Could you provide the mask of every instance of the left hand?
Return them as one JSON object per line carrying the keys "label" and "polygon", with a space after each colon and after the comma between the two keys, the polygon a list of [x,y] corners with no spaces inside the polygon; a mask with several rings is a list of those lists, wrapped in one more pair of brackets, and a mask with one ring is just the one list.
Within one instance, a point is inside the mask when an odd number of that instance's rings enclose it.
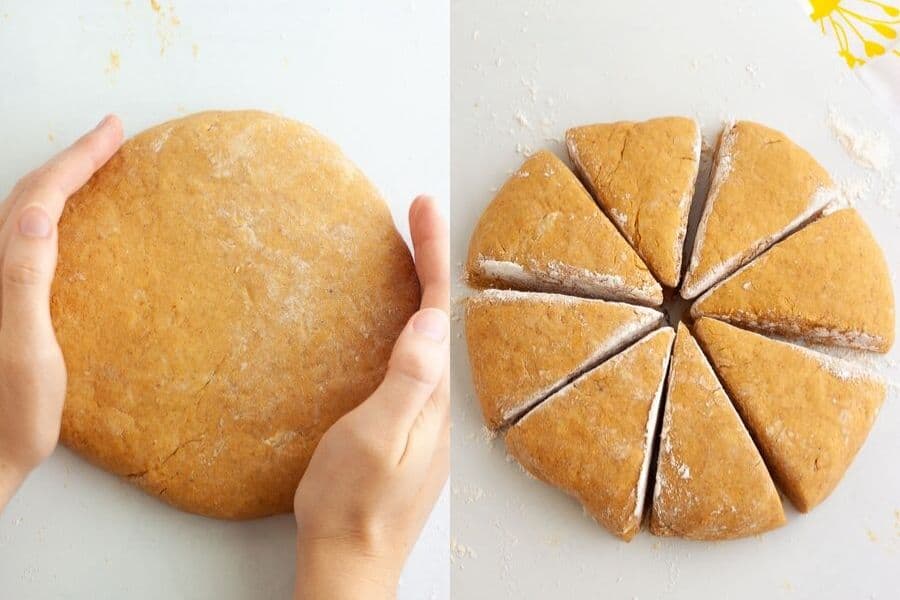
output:
{"label": "left hand", "polygon": [[0,350],[0,511],[32,470],[52,453],[58,441],[66,384],[66,369],[50,318],[49,298],[57,260],[57,225],[68,197],[77,191],[119,149],[123,136],[122,126],[117,117],[109,115],[95,128],[48,162],[19,181],[0,209]]}

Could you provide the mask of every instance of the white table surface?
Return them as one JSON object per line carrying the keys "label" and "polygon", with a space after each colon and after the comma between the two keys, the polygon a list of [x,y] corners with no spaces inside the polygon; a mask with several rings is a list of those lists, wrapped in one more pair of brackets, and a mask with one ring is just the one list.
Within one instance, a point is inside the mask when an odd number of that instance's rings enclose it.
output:
{"label": "white table surface", "polygon": [[[755,119],[780,129],[809,150],[839,179],[871,192],[857,204],[884,248],[893,273],[900,273],[900,188],[882,198],[883,176],[862,169],[847,156],[826,123],[829,106],[860,129],[878,130],[888,122],[870,103],[866,92],[835,54],[834,40],[822,38],[797,3],[778,0],[731,2],[597,2],[593,0],[504,2],[477,0],[454,0],[451,5],[452,41],[452,262],[460,272],[471,231],[494,192],[530,149],[548,147],[565,156],[560,140],[567,126],[678,113],[699,118],[707,140],[713,143],[725,118]],[[658,538],[643,532],[629,544],[618,541],[583,515],[581,507],[559,491],[525,476],[515,463],[507,462],[502,441],[486,439],[471,383],[464,339],[454,335],[452,385],[454,400],[451,579],[455,598],[752,599],[892,599],[900,597],[900,404],[894,393],[887,401],[865,446],[831,498],[804,517],[788,508],[788,525],[763,537],[720,543],[704,543]],[[893,361],[897,351],[880,364],[891,379],[900,379]],[[897,175],[900,136],[889,131]],[[454,295],[464,297],[467,289],[457,281]]]}
{"label": "white table surface", "polygon": [[[129,136],[159,122],[204,109],[259,108],[308,122],[339,143],[388,198],[399,226],[406,236],[406,207],[418,192],[434,193],[448,212],[448,7],[446,1],[375,3],[363,1],[309,2],[161,1],[156,13],[148,0],[35,3],[24,0],[0,0],[0,199],[19,177],[96,123],[107,112],[118,112]],[[295,529],[291,515],[241,523],[222,522],[181,513],[91,466],[62,447],[27,482],[0,517],[0,597],[14,599],[286,599],[292,590]],[[408,564],[401,585],[401,599],[448,598],[449,493],[445,492]]]}

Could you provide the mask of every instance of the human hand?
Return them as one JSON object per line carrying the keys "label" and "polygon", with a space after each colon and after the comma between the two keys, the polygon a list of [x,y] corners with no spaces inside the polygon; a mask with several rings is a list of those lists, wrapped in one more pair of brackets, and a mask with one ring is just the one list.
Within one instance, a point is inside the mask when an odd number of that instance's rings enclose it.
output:
{"label": "human hand", "polygon": [[51,321],[49,303],[51,286],[56,266],[58,244],[57,225],[65,203],[120,147],[123,135],[122,126],[117,117],[109,115],[95,128],[41,167],[20,179],[0,209],[0,343],[0,511],[31,470],[52,453],[58,441],[66,384],[65,364]]}
{"label": "human hand", "polygon": [[431,199],[419,196],[411,206],[409,216],[417,272],[422,289],[421,308],[407,324],[397,340],[382,384],[368,399],[336,422],[323,436],[296,491],[294,506],[298,527],[298,551],[295,599],[394,598],[401,570],[449,474],[449,457],[449,244],[446,226]]}

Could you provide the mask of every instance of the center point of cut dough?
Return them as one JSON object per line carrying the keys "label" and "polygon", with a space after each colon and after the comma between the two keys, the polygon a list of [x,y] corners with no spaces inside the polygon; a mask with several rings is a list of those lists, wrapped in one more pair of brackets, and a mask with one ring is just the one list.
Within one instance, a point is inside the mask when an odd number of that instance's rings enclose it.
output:
{"label": "center point of cut dough", "polygon": [[692,301],[681,297],[681,296],[674,292],[671,296],[667,297],[661,307],[670,326],[677,329],[678,325],[683,321],[685,316],[689,314]]}

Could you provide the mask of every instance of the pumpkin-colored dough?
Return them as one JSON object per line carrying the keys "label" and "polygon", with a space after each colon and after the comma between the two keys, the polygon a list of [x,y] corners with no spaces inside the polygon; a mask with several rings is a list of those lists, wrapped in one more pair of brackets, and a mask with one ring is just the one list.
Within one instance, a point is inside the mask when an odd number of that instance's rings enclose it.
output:
{"label": "pumpkin-colored dough", "polygon": [[60,260],[51,300],[52,315],[70,376],[60,438],[64,443],[97,464],[181,509],[215,517],[240,519],[291,511],[293,492],[323,431],[373,391],[383,376],[394,340],[419,303],[419,290],[411,257],[377,191],[331,142],[306,125],[270,114],[250,112],[206,112],[159,125],[127,141],[116,155],[68,202],[59,226]]}
{"label": "pumpkin-colored dough", "polygon": [[824,500],[836,487],[867,437],[885,397],[886,389],[882,381],[853,364],[785,342],[771,339],[709,318],[702,318],[695,324],[695,332],[730,396],[759,447],[776,481],[799,511],[807,512]]}
{"label": "pumpkin-colored dough", "polygon": [[504,185],[483,213],[470,240],[467,264],[467,277],[474,286],[566,293],[611,300],[629,301],[652,306],[662,304],[662,290],[642,260],[598,207],[570,169],[549,151],[540,151],[526,160]]}
{"label": "pumpkin-colored dough", "polygon": [[575,496],[584,506],[587,512],[612,533],[629,542],[640,529],[658,412],[674,331],[667,327],[655,331],[566,386],[526,415],[507,432],[505,439],[508,451],[526,469],[537,477]]}
{"label": "pumpkin-colored dough", "polygon": [[566,131],[568,153],[579,174],[598,202],[645,262],[661,284],[668,287],[676,287],[680,279],[685,232],[699,166],[701,143],[700,128],[695,120],[682,117],[663,117],[641,122],[626,121],[577,127]]}
{"label": "pumpkin-colored dough", "polygon": [[573,378],[631,342],[662,322],[663,315],[654,309],[621,303],[544,293],[533,293],[504,290],[487,290],[467,299],[466,334],[475,389],[486,421],[490,429],[499,429],[518,417]]}
{"label": "pumpkin-colored dough", "polygon": [[691,310],[693,317],[710,316],[753,329],[830,345],[851,347],[887,353],[894,341],[894,301],[889,272],[882,251],[856,209],[842,209],[820,219],[777,244],[756,260],[710,290],[694,303]]}
{"label": "pumpkin-colored dough", "polygon": [[681,289],[681,296],[692,299],[752,259],[774,243],[816,216],[834,196],[833,184],[827,172],[811,155],[780,132],[760,124],[747,121],[738,121],[723,131],[718,147],[709,192],[698,229],[690,262]]}
{"label": "pumpkin-colored dough", "polygon": [[707,360],[683,322],[678,329],[669,373],[667,399],[664,412],[650,525],[651,533],[662,536],[676,536],[701,540],[733,539],[765,532],[786,523],[782,503],[764,462]]}

